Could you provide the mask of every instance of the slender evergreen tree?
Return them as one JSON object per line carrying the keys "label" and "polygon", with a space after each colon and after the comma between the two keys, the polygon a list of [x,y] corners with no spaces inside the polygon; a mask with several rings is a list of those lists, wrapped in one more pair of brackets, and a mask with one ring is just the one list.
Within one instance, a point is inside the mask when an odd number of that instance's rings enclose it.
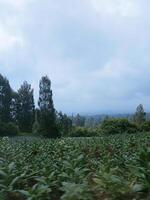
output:
{"label": "slender evergreen tree", "polygon": [[133,118],[134,118],[134,122],[138,124],[139,125],[141,125],[146,119],[146,114],[144,110],[144,108],[142,104],[140,104],[136,109],[136,111]]}
{"label": "slender evergreen tree", "polygon": [[18,93],[14,91],[12,91],[12,96],[10,110],[11,121],[16,124],[17,124],[17,105]]}
{"label": "slender evergreen tree", "polygon": [[16,106],[17,108],[17,119],[20,130],[24,132],[30,132],[32,131],[32,127],[34,120],[34,115],[35,107],[34,102],[33,89],[32,89],[30,84],[29,84],[25,81],[21,86],[19,90],[18,91]]}
{"label": "slender evergreen tree", "polygon": [[39,99],[38,103],[40,111],[40,121],[39,119],[40,130],[41,134],[46,137],[55,138],[59,137],[59,132],[56,125],[56,115],[55,108],[54,108],[52,96],[51,83],[50,78],[49,80],[48,76],[43,76],[40,81],[39,88]]}
{"label": "slender evergreen tree", "polygon": [[39,111],[37,108],[35,111],[35,117],[32,129],[32,132],[34,136],[38,136],[39,134],[39,130],[40,132],[39,127],[40,129],[39,125],[38,118]]}
{"label": "slender evergreen tree", "polygon": [[10,85],[8,80],[0,74],[0,120],[3,122],[10,122],[11,118],[11,113],[10,115],[11,110],[11,106],[12,92]]}

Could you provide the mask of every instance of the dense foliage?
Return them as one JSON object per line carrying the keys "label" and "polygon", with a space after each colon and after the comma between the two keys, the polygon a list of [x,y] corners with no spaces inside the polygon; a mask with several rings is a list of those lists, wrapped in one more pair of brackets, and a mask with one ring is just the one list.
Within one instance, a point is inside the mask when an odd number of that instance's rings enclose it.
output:
{"label": "dense foliage", "polygon": [[139,126],[140,132],[145,132],[150,131],[150,121],[146,121]]}
{"label": "dense foliage", "polygon": [[57,117],[56,121],[58,129],[61,134],[61,136],[65,136],[65,137],[70,135],[70,134],[72,130],[72,121],[67,115],[62,113],[63,112],[59,112],[58,114],[57,112]]}
{"label": "dense foliage", "polygon": [[8,80],[0,74],[0,121],[3,125],[0,130],[0,136],[6,135],[10,135],[9,131],[7,132],[3,130],[7,128],[9,130],[10,124],[13,123],[13,127],[18,127],[20,134],[27,133],[31,134],[32,131],[34,135],[39,135],[52,138],[56,138],[62,136],[67,135],[70,133],[72,126],[72,122],[70,118],[65,114],[57,115],[54,107],[52,94],[51,83],[50,79],[46,76],[42,77],[40,81],[39,88],[39,98],[38,105],[39,107],[35,109],[34,94],[30,84],[28,84],[25,80],[17,92],[12,89],[10,85]]}
{"label": "dense foliage", "polygon": [[134,134],[103,136],[98,138],[82,139],[67,139],[49,140],[28,138],[22,139],[18,138],[14,139],[4,138],[0,139],[0,199],[7,200],[58,200],[99,200],[103,199],[112,200],[134,200],[149,199],[150,193],[150,149],[148,148],[150,145],[150,133],[146,134]]}
{"label": "dense foliage", "polygon": [[137,123],[138,125],[144,123],[146,120],[146,113],[145,112],[142,104],[140,104],[136,109],[136,111],[133,117],[133,118],[136,124]]}
{"label": "dense foliage", "polygon": [[52,96],[51,83],[50,79],[46,76],[42,78],[40,81],[39,88],[39,99],[38,103],[40,111],[39,124],[40,127],[39,132],[46,137],[56,138],[59,137],[59,133],[58,129],[56,125],[56,115],[55,108],[54,108]]}
{"label": "dense foliage", "polygon": [[70,135],[72,137],[90,137],[99,136],[99,131],[96,129],[91,128],[79,127],[74,127],[71,132]]}
{"label": "dense foliage", "polygon": [[17,120],[20,130],[20,131],[25,132],[30,132],[32,131],[32,127],[34,120],[34,115],[35,109],[33,93],[33,89],[31,89],[31,85],[26,82],[24,82],[21,86],[19,90],[18,91],[17,98],[16,103],[17,101]]}
{"label": "dense foliage", "polygon": [[10,122],[8,123],[0,122],[0,135],[3,136],[9,136],[9,137],[18,135],[19,129],[18,128],[14,123]]}
{"label": "dense foliage", "polygon": [[[38,106],[39,107],[35,108],[34,95],[31,85],[24,81],[17,92],[12,89],[10,85],[8,80],[0,74],[0,122],[3,124],[0,130],[0,136],[8,135],[16,135],[17,131],[14,130],[14,129],[19,130],[20,135],[31,135],[31,132],[35,137],[40,135],[49,138],[57,138],[61,136],[66,137],[70,136],[73,137],[89,137],[98,136],[102,133],[103,134],[111,134],[128,133],[145,132],[150,131],[150,121],[147,121],[146,116],[143,105],[141,104],[138,106],[134,115],[126,118],[114,118],[106,117],[100,120],[99,118],[95,118],[91,116],[86,117],[79,114],[70,117],[65,114],[61,112],[56,111],[53,101],[53,94],[51,86],[51,81],[48,76],[43,76],[40,81],[39,86],[39,95]],[[14,133],[10,134],[9,129],[12,124]],[[8,132],[5,130],[8,129]]]}
{"label": "dense foliage", "polygon": [[0,74],[0,120],[4,122],[9,122],[11,119],[11,99],[12,91],[8,80]]}
{"label": "dense foliage", "polygon": [[137,125],[134,123],[133,123],[126,119],[107,119],[105,120],[104,120],[101,126],[102,132],[108,134],[112,134],[127,133],[135,133],[139,130]]}

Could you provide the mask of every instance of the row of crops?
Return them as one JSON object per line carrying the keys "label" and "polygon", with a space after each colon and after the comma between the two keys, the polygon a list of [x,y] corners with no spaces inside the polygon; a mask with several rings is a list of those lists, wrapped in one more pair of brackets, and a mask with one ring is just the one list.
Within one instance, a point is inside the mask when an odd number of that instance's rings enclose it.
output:
{"label": "row of crops", "polygon": [[114,199],[123,200],[150,199],[150,134],[148,133],[142,134],[124,135],[106,136],[102,136],[98,138],[84,138],[72,139],[70,138],[55,140],[27,138],[22,139],[18,138],[13,139],[5,138],[0,138],[0,200],[72,200],[109,200]]}

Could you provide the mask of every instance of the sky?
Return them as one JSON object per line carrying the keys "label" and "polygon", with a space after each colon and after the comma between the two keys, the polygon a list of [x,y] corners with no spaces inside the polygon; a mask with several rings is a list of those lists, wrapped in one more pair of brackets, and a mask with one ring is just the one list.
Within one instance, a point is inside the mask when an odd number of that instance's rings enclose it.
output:
{"label": "sky", "polygon": [[129,113],[134,112],[138,104],[142,103],[146,111],[150,112],[150,16],[149,12],[150,8],[150,0],[41,0],[0,0],[0,72],[9,79],[11,85],[14,90],[18,90],[24,80],[28,81],[34,89],[36,103],[38,96],[39,81],[42,75],[48,75],[52,82],[52,86],[54,103],[56,109],[68,113],[96,114],[109,113]]}

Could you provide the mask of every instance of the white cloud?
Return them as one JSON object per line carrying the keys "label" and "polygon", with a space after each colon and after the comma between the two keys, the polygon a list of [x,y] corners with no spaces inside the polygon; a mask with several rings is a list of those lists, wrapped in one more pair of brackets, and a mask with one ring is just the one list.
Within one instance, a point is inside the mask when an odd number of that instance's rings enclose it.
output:
{"label": "white cloud", "polygon": [[25,8],[25,6],[29,3],[35,1],[33,0],[0,0],[0,4],[8,6],[10,6],[14,9],[20,10],[21,9]]}
{"label": "white cloud", "polygon": [[14,34],[13,34],[6,29],[5,28],[1,23],[0,26],[0,53],[4,53],[10,50],[15,46],[17,45],[22,46],[23,46],[23,42],[22,38]]}
{"label": "white cloud", "polygon": [[97,68],[97,69],[92,72],[93,76],[96,78],[102,78],[115,79],[115,80],[125,77],[136,76],[140,75],[140,73],[139,69],[138,69],[133,66],[131,66],[127,63],[126,63],[120,59],[115,58],[113,59],[112,60],[107,62],[104,66],[104,67]]}
{"label": "white cloud", "polygon": [[0,51],[1,55],[0,56],[1,60],[3,60],[3,53],[8,53],[14,49],[16,47],[23,47],[25,43],[25,41],[21,33],[21,30],[19,26],[20,14],[20,13],[22,13],[17,11],[22,11],[25,7],[31,0],[0,0],[0,12],[1,10],[0,19]]}
{"label": "white cloud", "polygon": [[9,4],[17,8],[22,8],[25,4],[26,1],[24,0],[5,0],[5,3]]}
{"label": "white cloud", "polygon": [[140,10],[139,7],[138,2],[134,0],[90,0],[90,2],[92,6],[99,15],[104,16],[102,15],[106,16],[108,15],[110,17],[114,16],[115,17],[134,17],[138,15],[139,15]]}
{"label": "white cloud", "polygon": [[[0,14],[0,71],[10,78],[12,86],[17,89],[24,79],[32,83],[35,89],[36,97],[38,96],[38,81],[42,75],[48,74],[52,82],[52,86],[54,94],[55,105],[58,110],[72,112],[81,111],[86,112],[99,110],[100,108],[118,111],[119,110],[134,108],[143,95],[149,95],[148,90],[144,85],[149,85],[148,69],[150,61],[149,60],[150,45],[149,36],[149,27],[148,14],[143,12],[140,4],[141,0],[74,0],[55,0],[34,1],[36,4],[30,6],[31,0],[0,0],[0,8],[4,14]],[[148,102],[143,97],[143,102]],[[145,55],[147,55],[147,61],[145,61]],[[147,15],[147,22],[144,20]]]}

